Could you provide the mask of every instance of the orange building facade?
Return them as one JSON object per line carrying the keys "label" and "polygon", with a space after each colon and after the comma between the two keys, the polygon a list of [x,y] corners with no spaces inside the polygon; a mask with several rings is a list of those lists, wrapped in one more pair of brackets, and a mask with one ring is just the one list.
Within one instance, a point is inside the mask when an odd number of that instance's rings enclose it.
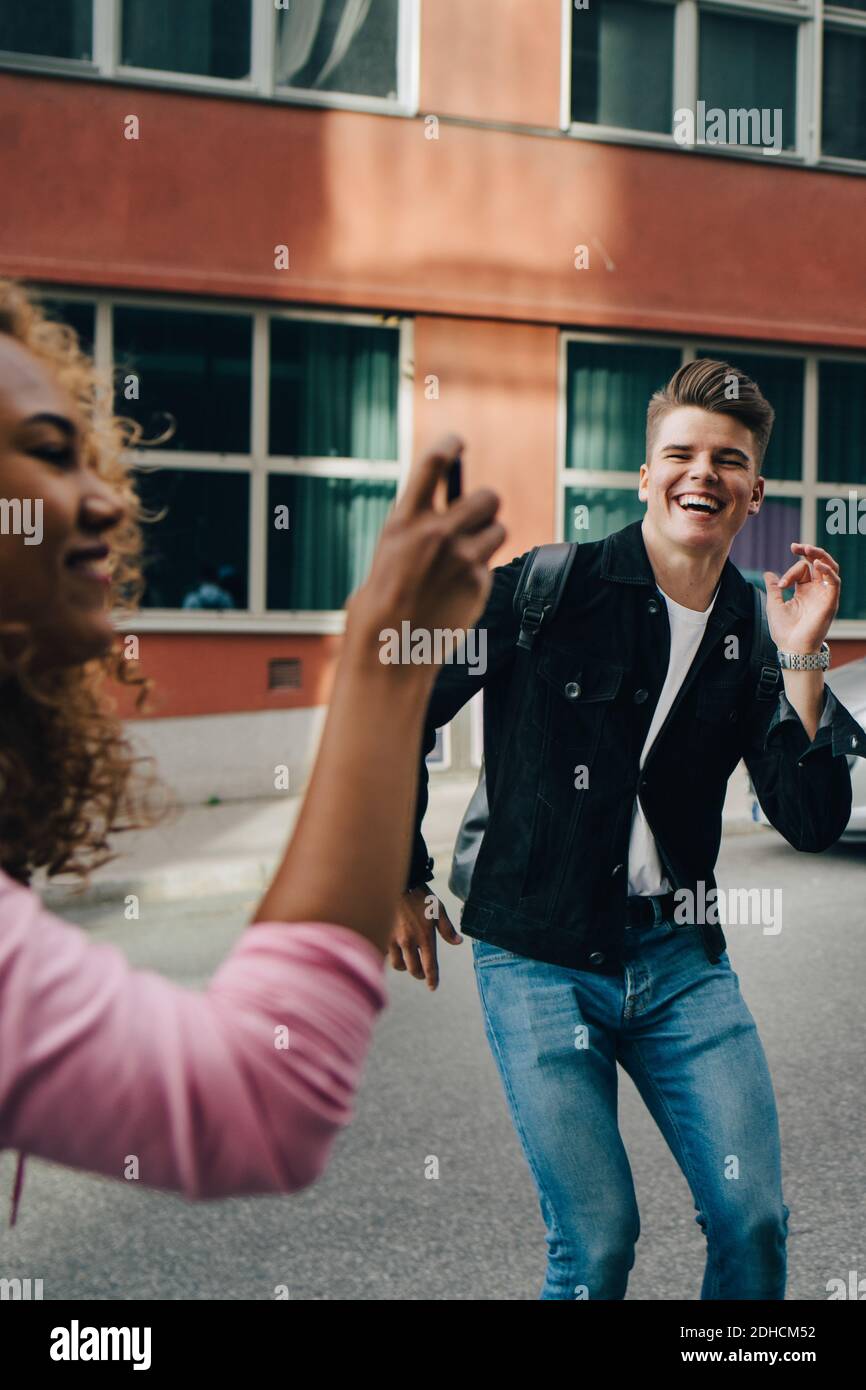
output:
{"label": "orange building facade", "polygon": [[[0,270],[91,316],[96,356],[107,365],[120,342],[155,354],[156,313],[185,315],[178,343],[207,315],[234,316],[250,362],[238,369],[236,345],[209,380],[219,411],[249,392],[248,426],[239,443],[215,448],[207,431],[146,455],[219,491],[231,473],[245,549],[220,569],[237,583],[232,606],[218,610],[179,600],[171,585],[128,626],[159,692],[148,721],[198,721],[200,759],[216,755],[203,731],[213,718],[319,711],[327,700],[341,637],[340,586],[371,541],[317,590],[324,550],[354,544],[362,487],[377,482],[385,488],[364,522],[368,532],[416,453],[435,435],[454,428],[467,439],[464,484],[497,488],[509,537],[501,561],[539,542],[573,536],[579,502],[597,503],[601,532],[636,516],[636,412],[671,364],[704,352],[766,366],[783,404],[778,460],[766,475],[777,518],[748,565],[784,568],[778,538],[798,534],[840,555],[847,599],[830,637],[836,663],[866,654],[866,499],[856,532],[866,430],[866,157],[835,116],[826,57],[838,38],[866,53],[866,20],[853,5],[823,12],[808,0],[775,0],[707,7],[747,47],[776,34],[780,91],[790,44],[796,49],[790,101],[789,142],[778,150],[681,146],[670,130],[629,129],[608,116],[633,99],[604,63],[635,60],[623,34],[633,20],[643,52],[670,56],[673,107],[713,79],[710,21],[698,0],[610,2],[604,15],[557,0],[397,0],[354,19],[359,73],[376,68],[361,43],[393,45],[394,87],[383,94],[332,90],[335,48],[308,89],[301,87],[279,6],[252,0],[248,74],[194,73],[142,66],[150,38],[136,39],[134,13],[97,3],[63,53],[27,53],[27,24],[0,43],[0,122],[5,189]],[[313,323],[388,334],[393,411],[384,445],[369,441],[347,458],[341,441],[304,446],[273,411],[312,399]],[[282,496],[290,503],[289,544],[309,547],[290,586],[281,583],[271,517]],[[829,501],[846,499],[848,526],[835,549],[825,535]],[[316,720],[296,723],[292,765],[304,772]],[[348,336],[346,378],[354,393],[362,356]],[[305,536],[299,508],[315,496],[319,528]],[[326,505],[343,507],[349,531],[328,531]],[[608,448],[619,400],[632,425]],[[326,504],[316,489],[335,477],[335,499]],[[199,517],[196,565],[208,560]],[[209,582],[185,575],[189,593]],[[274,80],[275,55],[290,81]],[[353,20],[348,3],[333,21]]]}

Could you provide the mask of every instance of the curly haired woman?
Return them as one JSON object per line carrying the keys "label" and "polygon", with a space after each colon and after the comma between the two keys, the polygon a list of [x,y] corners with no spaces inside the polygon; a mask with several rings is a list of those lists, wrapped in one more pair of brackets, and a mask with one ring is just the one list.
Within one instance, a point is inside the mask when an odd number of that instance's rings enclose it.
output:
{"label": "curly haired woman", "polygon": [[[140,517],[124,450],[135,438],[134,428],[112,417],[109,381],[101,380],[70,329],[49,321],[19,286],[0,281],[0,707],[0,1145],[118,1178],[136,1154],[142,1182],[197,1198],[300,1190],[321,1175],[338,1129],[348,1123],[376,1016],[385,1005],[384,960],[408,860],[408,811],[414,800],[423,716],[435,672],[432,667],[384,665],[379,659],[379,633],[404,621],[428,630],[469,626],[482,609],[491,582],[486,563],[504,538],[495,493],[484,490],[437,511],[433,495],[461,445],[451,436],[416,466],[382,533],[370,575],[349,602],[345,642],[318,757],[293,838],[252,922],[204,992],[188,991],[151,972],[133,970],[119,950],[92,944],[82,931],[47,912],[28,884],[35,869],[82,874],[107,858],[110,834],[151,820],[147,789],[118,721],[106,709],[106,679],[145,684],[119,651],[111,607],[133,605],[140,591]],[[13,524],[38,514],[40,529]],[[288,1028],[289,1048],[274,1045]]]}

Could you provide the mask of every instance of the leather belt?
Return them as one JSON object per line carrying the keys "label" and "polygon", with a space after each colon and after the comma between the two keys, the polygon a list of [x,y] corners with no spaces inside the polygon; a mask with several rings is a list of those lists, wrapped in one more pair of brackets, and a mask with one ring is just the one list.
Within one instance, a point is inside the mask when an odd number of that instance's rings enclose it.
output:
{"label": "leather belt", "polygon": [[656,895],[639,895],[629,896],[626,901],[627,915],[626,927],[649,925],[656,921],[656,916],[653,904],[658,903],[661,910],[660,921],[672,917],[677,906],[674,890],[664,894]]}

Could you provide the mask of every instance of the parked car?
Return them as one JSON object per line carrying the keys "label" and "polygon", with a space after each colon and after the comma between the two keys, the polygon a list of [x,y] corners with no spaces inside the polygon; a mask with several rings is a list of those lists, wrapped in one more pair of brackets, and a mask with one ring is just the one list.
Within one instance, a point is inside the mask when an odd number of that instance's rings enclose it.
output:
{"label": "parked car", "polygon": [[[829,672],[826,680],[828,685],[863,728],[866,735],[866,656]],[[852,781],[852,813],[847,827],[841,838],[844,841],[866,841],[866,758],[851,754],[848,758]],[[754,793],[754,787],[749,779],[749,788],[752,798],[752,818],[765,826],[770,824]]]}

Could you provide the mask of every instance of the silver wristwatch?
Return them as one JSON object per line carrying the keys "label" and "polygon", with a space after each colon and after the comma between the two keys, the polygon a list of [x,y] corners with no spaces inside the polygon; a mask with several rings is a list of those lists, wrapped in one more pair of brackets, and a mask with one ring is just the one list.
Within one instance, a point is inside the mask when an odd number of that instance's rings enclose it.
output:
{"label": "silver wristwatch", "polygon": [[821,645],[819,652],[806,654],[797,653],[777,652],[780,669],[797,671],[808,670],[827,670],[830,665],[830,649],[828,644],[825,640]]}

